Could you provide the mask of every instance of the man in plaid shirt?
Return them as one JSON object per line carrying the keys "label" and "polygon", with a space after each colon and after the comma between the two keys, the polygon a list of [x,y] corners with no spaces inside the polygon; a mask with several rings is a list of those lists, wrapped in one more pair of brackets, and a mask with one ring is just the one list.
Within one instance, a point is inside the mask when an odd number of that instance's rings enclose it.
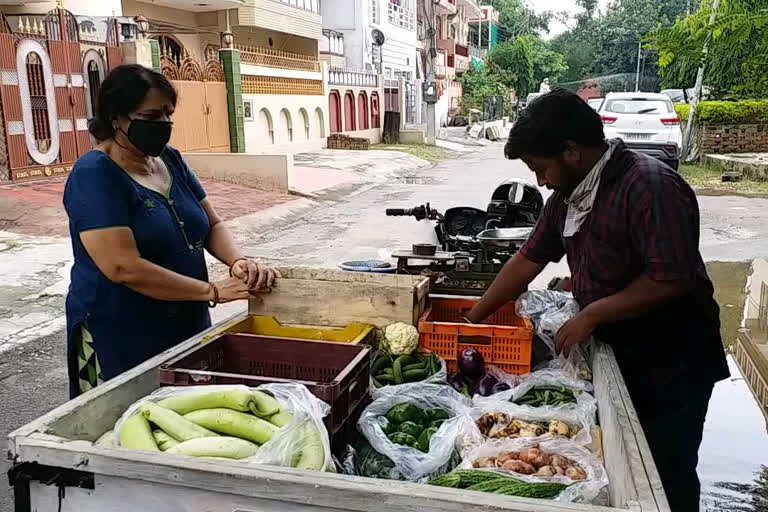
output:
{"label": "man in plaid shirt", "polygon": [[582,311],[561,327],[556,337],[557,349],[566,353],[592,335],[612,345],[647,438],[673,511],[698,511],[700,488],[696,470],[706,411],[714,383],[730,376],[720,336],[719,308],[713,298],[713,287],[699,251],[699,214],[696,196],[681,176],[656,159],[631,151],[619,140],[605,140],[600,116],[575,94],[559,89],[536,99],[522,114],[510,133],[504,156],[522,160],[535,173],[539,185],[554,190],[529,240],[505,266],[483,298],[467,316],[469,322],[480,322],[508,301],[516,299],[549,262],[557,262],[566,254],[571,273],[572,292]]}

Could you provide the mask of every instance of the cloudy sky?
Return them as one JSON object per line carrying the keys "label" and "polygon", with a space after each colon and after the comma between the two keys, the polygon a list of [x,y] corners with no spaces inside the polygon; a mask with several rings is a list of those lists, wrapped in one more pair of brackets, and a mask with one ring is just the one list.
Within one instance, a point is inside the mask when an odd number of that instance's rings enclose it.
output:
{"label": "cloudy sky", "polygon": [[[573,0],[527,0],[528,5],[532,7],[537,12],[549,10],[555,12],[559,12],[563,11],[571,13],[577,13],[579,9]],[[551,38],[567,30],[568,26],[553,20],[550,24],[550,34],[543,36],[546,38]],[[599,0],[598,5],[602,10],[607,5],[608,0]]]}

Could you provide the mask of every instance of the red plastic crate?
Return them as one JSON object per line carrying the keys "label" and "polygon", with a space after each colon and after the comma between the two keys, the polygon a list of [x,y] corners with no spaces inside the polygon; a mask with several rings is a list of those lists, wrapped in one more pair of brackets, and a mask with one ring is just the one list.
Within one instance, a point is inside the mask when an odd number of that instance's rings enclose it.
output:
{"label": "red plastic crate", "polygon": [[515,302],[510,303],[504,306],[481,324],[467,324],[462,321],[462,317],[467,314],[479,299],[463,298],[433,298],[420,319],[418,324],[420,346],[436,353],[446,360],[448,371],[456,372],[459,353],[465,348],[475,348],[481,353],[488,364],[492,364],[509,373],[521,374],[530,372],[533,327],[529,319],[520,317],[515,314]]}
{"label": "red plastic crate", "polygon": [[348,418],[356,412],[360,403],[368,399],[370,358],[371,347],[366,345],[270,337],[245,334],[225,333],[202,345],[196,346],[160,366],[158,370],[159,380],[162,385],[183,386],[218,384],[241,384],[253,387],[266,383],[285,382],[297,382],[305,385],[313,395],[331,405],[331,411],[325,422],[331,437],[346,424]]}

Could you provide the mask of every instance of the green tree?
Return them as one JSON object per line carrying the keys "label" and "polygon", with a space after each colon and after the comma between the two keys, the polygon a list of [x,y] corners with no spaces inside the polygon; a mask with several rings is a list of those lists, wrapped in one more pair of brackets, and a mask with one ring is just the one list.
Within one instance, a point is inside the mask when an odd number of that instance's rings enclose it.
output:
{"label": "green tree", "polygon": [[[685,14],[686,0],[613,0],[604,12],[599,12],[596,0],[577,0],[577,5],[582,9],[574,16],[575,22],[572,28],[554,39],[551,48],[564,56],[568,67],[562,78],[563,82],[579,81],[587,78],[608,75],[635,73],[637,64],[638,44],[647,33],[660,27],[667,27],[674,23],[677,18]],[[647,54],[642,65],[647,74],[655,75],[657,60],[655,51]]]}
{"label": "green tree", "polygon": [[[692,87],[699,63],[703,62],[705,67],[704,82],[713,98],[768,98],[768,75],[764,74],[768,62],[768,0],[721,0],[711,30],[708,23],[713,3],[708,1],[692,14],[680,19],[670,27],[652,31],[649,35],[649,46],[658,51],[660,72],[664,87]],[[708,51],[705,56],[703,49],[706,43]]]}
{"label": "green tree", "polygon": [[548,27],[553,14],[548,11],[541,13],[536,13],[532,10],[521,0],[491,0],[490,3],[499,13],[500,37],[502,41],[512,40],[521,35],[531,35],[549,31]]}
{"label": "green tree", "polygon": [[[483,98],[489,96],[502,96],[507,100],[509,89],[498,70],[493,69],[493,65],[483,64],[476,68],[471,68],[458,79],[463,82],[462,112],[466,115],[470,109],[476,109],[482,111],[483,107]],[[508,102],[505,100],[505,109],[509,109]]]}
{"label": "green tree", "polygon": [[532,56],[534,67],[534,80],[535,84],[539,84],[544,78],[549,78],[550,83],[557,83],[560,79],[568,70],[568,65],[563,55],[553,50],[550,43],[535,36],[531,41]]}
{"label": "green tree", "polygon": [[491,71],[499,75],[502,81],[510,88],[514,89],[520,97],[532,92],[535,86],[534,43],[538,38],[532,35],[524,35],[517,38],[513,41],[509,41],[498,45],[490,52],[486,58]]}

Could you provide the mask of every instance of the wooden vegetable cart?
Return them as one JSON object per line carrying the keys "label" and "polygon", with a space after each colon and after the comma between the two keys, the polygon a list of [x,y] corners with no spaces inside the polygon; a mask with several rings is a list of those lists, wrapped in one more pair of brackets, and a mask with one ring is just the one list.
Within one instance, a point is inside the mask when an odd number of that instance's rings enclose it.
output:
{"label": "wooden vegetable cart", "polygon": [[[158,388],[157,367],[247,315],[240,315],[220,324],[50,412],[9,435],[9,455],[15,464],[11,472],[17,511],[108,512],[293,512],[384,511],[388,512],[591,511],[629,510],[647,512],[669,512],[669,507],[645,439],[614,356],[608,345],[598,345],[592,356],[594,384],[602,429],[605,464],[610,480],[608,492],[611,507],[518,498],[409,483],[225,461],[175,457],[165,454],[94,446],[92,442],[111,427],[129,405]],[[289,301],[289,306],[301,320],[280,320],[317,325],[318,319],[344,318],[340,323],[354,321],[385,325],[406,314],[412,322],[423,311],[426,287],[421,279],[409,276],[353,275],[321,271],[290,271],[277,290],[262,304],[252,301],[250,313],[279,315],[269,304],[279,304],[297,292],[324,305],[318,309],[306,308]],[[340,312],[352,304],[354,308],[348,319]]]}

